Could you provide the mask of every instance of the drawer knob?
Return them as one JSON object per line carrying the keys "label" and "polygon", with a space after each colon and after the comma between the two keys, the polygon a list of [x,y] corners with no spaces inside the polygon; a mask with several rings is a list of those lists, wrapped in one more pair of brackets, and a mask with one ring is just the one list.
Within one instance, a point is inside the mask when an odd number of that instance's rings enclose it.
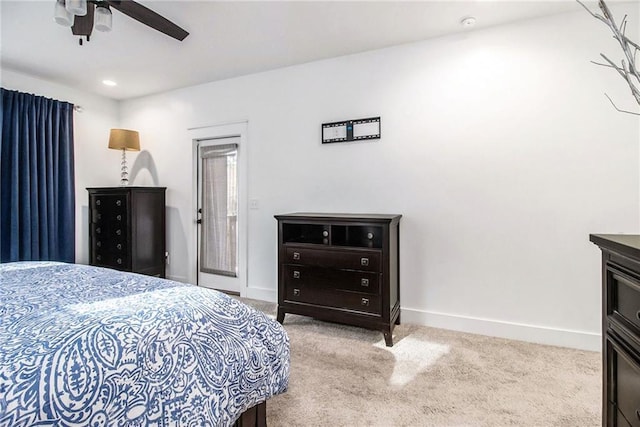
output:
{"label": "drawer knob", "polygon": [[364,257],[362,258],[361,259],[361,266],[369,266],[369,258]]}
{"label": "drawer knob", "polygon": [[293,259],[296,260],[300,260],[300,253],[298,252],[294,252],[293,255]]}
{"label": "drawer knob", "polygon": [[101,233],[101,228],[99,227],[97,228],[96,229],[96,233],[99,234]]}
{"label": "drawer knob", "polygon": [[293,271],[293,278],[295,279],[299,279],[300,277],[300,271]]}
{"label": "drawer knob", "polygon": [[120,250],[122,249],[122,244],[118,243],[117,245],[117,249]]}
{"label": "drawer knob", "polygon": [[122,203],[121,200],[117,200],[116,202],[116,206],[121,206]]}
{"label": "drawer knob", "polygon": [[368,233],[367,234],[367,239],[369,240],[373,240],[374,236],[374,234],[370,232]]}
{"label": "drawer knob", "polygon": [[116,216],[116,219],[119,221],[121,221],[122,217],[120,214]]}
{"label": "drawer knob", "polygon": [[367,278],[361,278],[361,286],[366,287],[370,286],[369,285],[369,279]]}
{"label": "drawer knob", "polygon": [[96,258],[98,261],[101,261],[102,259],[101,255],[97,255]]}
{"label": "drawer knob", "polygon": [[122,231],[121,233],[121,229],[117,229],[116,232],[117,235],[121,235]]}
{"label": "drawer knob", "polygon": [[329,233],[327,230],[324,230],[322,233],[323,237],[328,237]]}
{"label": "drawer knob", "polygon": [[96,205],[99,206],[101,205],[101,201],[100,200],[96,200]]}
{"label": "drawer knob", "polygon": [[101,247],[101,241],[97,241],[96,244],[97,247]]}
{"label": "drawer knob", "polygon": [[120,258],[118,258],[116,262],[119,264],[122,264],[122,259]]}
{"label": "drawer knob", "polygon": [[300,294],[300,289],[293,289],[293,295],[295,296],[299,296]]}
{"label": "drawer knob", "polygon": [[369,299],[367,298],[361,298],[361,305],[365,306],[369,306]]}

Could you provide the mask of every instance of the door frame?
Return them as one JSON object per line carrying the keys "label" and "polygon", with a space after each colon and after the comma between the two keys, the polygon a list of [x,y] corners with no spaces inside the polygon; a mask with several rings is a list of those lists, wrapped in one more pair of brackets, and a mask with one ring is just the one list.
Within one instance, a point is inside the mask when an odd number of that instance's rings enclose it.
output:
{"label": "door frame", "polygon": [[199,240],[197,219],[198,199],[198,164],[199,160],[198,145],[199,141],[231,137],[239,137],[238,152],[238,278],[240,285],[240,296],[244,297],[247,293],[248,240],[248,132],[248,121],[238,121],[188,129],[192,153],[192,195],[191,236],[193,254],[190,258],[189,279],[191,283],[198,284],[198,244]]}

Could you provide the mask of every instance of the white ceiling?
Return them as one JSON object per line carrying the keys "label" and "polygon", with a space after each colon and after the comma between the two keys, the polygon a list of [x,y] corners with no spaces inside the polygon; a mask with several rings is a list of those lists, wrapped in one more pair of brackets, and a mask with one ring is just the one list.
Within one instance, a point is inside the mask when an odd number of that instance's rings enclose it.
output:
{"label": "white ceiling", "polygon": [[[187,0],[165,1],[139,0],[145,5],[187,30],[191,34],[181,43],[145,26],[117,11],[113,11],[113,31],[106,33],[94,31],[90,42],[80,46],[70,30],[55,23],[52,18],[55,1],[1,0],[0,4],[1,64],[3,68],[25,73],[117,99],[126,99],[202,83],[333,57],[387,47],[469,30],[459,25],[462,17],[473,16],[478,20],[472,30],[541,16],[582,10],[574,0],[537,1],[352,1],[191,1]],[[114,79],[119,86],[109,88],[101,83],[103,79]]]}

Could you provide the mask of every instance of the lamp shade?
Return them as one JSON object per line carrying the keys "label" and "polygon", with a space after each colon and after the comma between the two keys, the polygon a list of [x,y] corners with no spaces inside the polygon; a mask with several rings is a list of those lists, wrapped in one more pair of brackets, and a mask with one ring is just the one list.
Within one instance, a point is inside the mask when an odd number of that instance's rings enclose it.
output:
{"label": "lamp shade", "polygon": [[140,151],[139,138],[139,133],[136,131],[124,129],[111,129],[110,133],[109,144],[108,148],[112,149],[116,149],[132,151]]}

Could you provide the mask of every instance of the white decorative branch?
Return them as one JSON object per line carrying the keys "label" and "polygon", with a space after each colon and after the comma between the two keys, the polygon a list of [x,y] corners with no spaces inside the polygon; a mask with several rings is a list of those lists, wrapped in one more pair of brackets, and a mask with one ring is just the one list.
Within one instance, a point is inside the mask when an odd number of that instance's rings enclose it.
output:
{"label": "white decorative branch", "polygon": [[[599,54],[607,63],[593,62],[594,64],[611,68],[618,72],[628,84],[632,95],[640,107],[640,72],[636,64],[636,60],[637,56],[640,51],[640,45],[632,41],[626,36],[627,20],[626,14],[622,20],[620,26],[617,25],[614,18],[604,0],[599,0],[598,2],[602,15],[593,12],[584,4],[579,0],[575,0],[595,18],[601,21],[611,29],[614,39],[616,39],[622,48],[625,58],[621,60],[621,65],[617,65],[604,54]],[[608,94],[604,94],[609,100],[617,111],[636,115],[640,115],[640,113],[619,109]]]}

